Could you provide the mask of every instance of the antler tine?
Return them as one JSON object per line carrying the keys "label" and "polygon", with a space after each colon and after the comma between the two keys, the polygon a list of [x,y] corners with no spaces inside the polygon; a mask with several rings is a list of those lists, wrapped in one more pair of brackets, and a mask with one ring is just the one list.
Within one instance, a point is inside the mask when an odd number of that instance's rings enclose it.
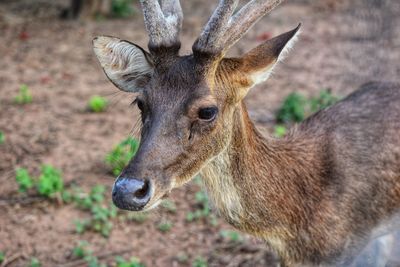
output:
{"label": "antler tine", "polygon": [[219,4],[200,36],[195,43],[193,47],[193,51],[199,51],[208,52],[216,54],[222,53],[227,50],[235,43],[263,16],[268,13],[274,8],[280,4],[283,0],[252,0],[244,6],[234,15],[232,15],[238,3],[238,0],[220,0]]}
{"label": "antler tine", "polygon": [[166,17],[172,17],[176,16],[176,19],[177,25],[180,29],[181,27],[183,18],[183,14],[181,6],[179,0],[164,0],[162,1],[161,2],[161,8],[163,12]]}
{"label": "antler tine", "polygon": [[162,46],[169,47],[180,43],[179,38],[179,34],[182,24],[183,16],[179,0],[165,0],[161,1],[161,7],[158,0],[140,0],[143,11],[146,28],[149,35],[149,47],[158,47]]}
{"label": "antler tine", "polygon": [[225,45],[224,49],[228,49],[240,39],[258,20],[271,11],[284,0],[253,0],[242,7],[240,11],[235,14],[232,18],[228,30],[224,33],[227,37],[227,41]]}
{"label": "antler tine", "polygon": [[231,17],[239,1],[240,0],[220,0],[219,4],[213,13],[198,39],[196,41],[193,47],[193,49],[197,51],[210,52],[217,52],[222,50],[224,45],[225,39],[224,37]]}

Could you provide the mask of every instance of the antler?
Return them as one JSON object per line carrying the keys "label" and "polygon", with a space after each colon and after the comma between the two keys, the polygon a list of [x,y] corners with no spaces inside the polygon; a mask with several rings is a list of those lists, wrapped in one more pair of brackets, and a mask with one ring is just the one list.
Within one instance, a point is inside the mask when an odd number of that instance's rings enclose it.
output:
{"label": "antler", "polygon": [[216,9],[193,46],[193,50],[196,51],[218,54],[228,50],[233,45],[263,16],[268,13],[274,8],[280,4],[283,0],[252,0],[244,6],[234,15],[232,15],[238,3],[238,0],[220,0],[218,7]]}
{"label": "antler", "polygon": [[179,0],[161,0],[161,7],[158,0],[140,0],[144,15],[144,19],[147,31],[149,35],[149,47],[158,47],[162,46],[169,47],[180,43],[179,38],[179,33],[182,25],[183,15],[181,7]]}

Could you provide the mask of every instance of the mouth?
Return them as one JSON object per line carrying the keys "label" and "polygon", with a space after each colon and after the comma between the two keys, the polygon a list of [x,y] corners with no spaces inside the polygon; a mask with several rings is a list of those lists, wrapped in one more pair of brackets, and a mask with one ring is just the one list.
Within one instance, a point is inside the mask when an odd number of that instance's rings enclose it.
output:
{"label": "mouth", "polygon": [[141,207],[135,206],[125,202],[116,200],[113,199],[113,201],[114,205],[118,207],[119,209],[137,212],[146,212],[154,209],[159,206],[163,199],[161,198],[159,199],[150,200],[150,201],[145,205]]}
{"label": "mouth", "polygon": [[154,209],[159,206],[159,205],[162,201],[162,199],[159,199],[157,200],[151,204],[150,202],[148,206],[147,204],[142,210],[143,211],[149,211]]}

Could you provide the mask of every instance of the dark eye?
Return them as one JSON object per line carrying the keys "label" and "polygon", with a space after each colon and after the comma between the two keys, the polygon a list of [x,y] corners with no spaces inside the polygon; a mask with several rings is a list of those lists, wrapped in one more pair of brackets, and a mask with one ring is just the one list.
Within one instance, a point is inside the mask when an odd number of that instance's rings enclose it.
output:
{"label": "dark eye", "polygon": [[142,100],[137,99],[136,101],[137,105],[137,106],[140,110],[141,111],[143,112],[144,108],[144,104]]}
{"label": "dark eye", "polygon": [[207,121],[211,121],[214,120],[218,112],[218,108],[214,106],[215,107],[211,107],[201,108],[199,109],[198,114],[199,119]]}

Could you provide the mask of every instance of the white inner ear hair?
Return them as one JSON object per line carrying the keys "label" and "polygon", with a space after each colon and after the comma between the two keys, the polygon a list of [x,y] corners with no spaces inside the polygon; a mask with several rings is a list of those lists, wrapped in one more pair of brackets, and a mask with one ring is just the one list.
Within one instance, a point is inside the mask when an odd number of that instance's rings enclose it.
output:
{"label": "white inner ear hair", "polygon": [[153,72],[153,68],[148,61],[142,50],[134,45],[116,38],[104,37],[100,37],[95,41],[94,50],[99,59],[100,63],[109,79],[114,83],[122,90],[132,92],[137,90],[137,85],[134,81]]}
{"label": "white inner ear hair", "polygon": [[251,76],[254,83],[253,86],[262,82],[266,81],[273,73],[274,68],[277,64],[278,63],[282,61],[286,58],[290,51],[294,46],[298,39],[299,33],[300,35],[300,29],[287,43],[279,55],[277,60],[271,64],[270,64],[263,69],[254,73]]}

